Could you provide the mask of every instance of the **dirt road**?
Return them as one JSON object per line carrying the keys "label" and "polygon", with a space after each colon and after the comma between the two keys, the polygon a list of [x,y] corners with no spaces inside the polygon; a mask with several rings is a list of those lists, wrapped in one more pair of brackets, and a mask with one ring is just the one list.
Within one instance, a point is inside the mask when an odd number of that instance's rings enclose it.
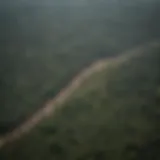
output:
{"label": "dirt road", "polygon": [[[146,50],[146,45],[143,46],[129,51],[118,57],[114,58],[110,58],[99,60],[93,63],[79,74],[72,79],[70,83],[57,94],[54,98],[50,100],[45,104],[43,108],[42,108],[34,114],[31,118],[26,121],[20,126],[0,139],[0,148],[1,148],[8,143],[16,140],[22,136],[27,133],[34,127],[44,118],[54,114],[55,109],[65,102],[82,83],[83,82],[94,73],[98,72],[102,70],[108,66],[106,65],[110,65],[118,62],[122,63],[122,62],[139,55],[142,52]],[[151,46],[159,45],[159,43],[148,43],[147,46]]]}

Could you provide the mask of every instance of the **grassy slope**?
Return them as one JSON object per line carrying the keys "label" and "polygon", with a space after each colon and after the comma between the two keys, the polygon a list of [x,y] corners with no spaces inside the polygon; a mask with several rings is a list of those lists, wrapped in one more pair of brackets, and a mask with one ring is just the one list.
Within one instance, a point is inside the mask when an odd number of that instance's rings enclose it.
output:
{"label": "grassy slope", "polygon": [[29,160],[42,160],[46,159],[49,160],[53,159],[62,160],[66,159],[73,160],[97,160],[101,159],[116,160],[151,160],[153,155],[160,159],[158,151],[160,144],[160,127],[159,120],[160,112],[159,76],[159,49],[152,47],[137,57],[123,63],[116,61],[116,63],[111,63],[107,69],[97,74],[90,77],[74,94],[62,107],[62,109],[58,109],[55,116],[46,120],[37,127],[28,135],[22,138],[18,141],[3,148],[0,154],[2,160]]}

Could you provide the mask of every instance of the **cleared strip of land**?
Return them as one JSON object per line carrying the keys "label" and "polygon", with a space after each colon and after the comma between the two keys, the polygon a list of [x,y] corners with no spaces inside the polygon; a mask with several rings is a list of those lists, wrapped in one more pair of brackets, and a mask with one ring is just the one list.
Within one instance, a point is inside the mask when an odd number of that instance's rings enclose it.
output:
{"label": "cleared strip of land", "polygon": [[40,122],[44,118],[54,114],[55,109],[60,106],[61,106],[61,104],[65,103],[67,99],[71,96],[76,89],[79,88],[84,81],[93,74],[102,70],[108,66],[109,65],[113,64],[113,65],[120,62],[126,61],[139,55],[150,47],[159,46],[160,44],[160,43],[154,42],[153,43],[149,43],[145,45],[132,50],[130,50],[120,56],[113,58],[108,58],[99,60],[93,63],[88,67],[86,68],[80,73],[71,80],[69,84],[58,93],[54,98],[50,100],[39,110],[30,118],[21,125],[5,136],[0,139],[0,148],[1,148],[6,144],[10,142],[14,141],[22,136],[27,133]]}

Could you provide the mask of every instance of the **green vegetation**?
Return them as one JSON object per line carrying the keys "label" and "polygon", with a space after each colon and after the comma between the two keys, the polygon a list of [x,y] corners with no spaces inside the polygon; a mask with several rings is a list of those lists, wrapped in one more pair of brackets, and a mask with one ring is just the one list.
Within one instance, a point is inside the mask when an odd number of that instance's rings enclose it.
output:
{"label": "green vegetation", "polygon": [[23,137],[19,140],[3,148],[0,153],[0,159],[3,160],[55,160],[133,160],[160,160],[160,98],[159,94],[160,80],[160,62],[160,46],[156,47],[150,46],[140,51],[139,55],[125,61],[121,61],[121,57],[112,62],[102,71],[93,75],[78,89],[74,93],[63,106],[56,110],[53,116],[47,119],[40,124],[27,135]]}
{"label": "green vegetation", "polygon": [[42,1],[36,0],[32,1],[10,0],[0,2],[0,18],[1,24],[0,29],[1,33],[0,42],[0,88],[0,132],[1,134],[13,128],[27,118],[40,107],[41,107],[46,100],[52,97],[59,92],[59,90],[65,86],[71,78],[83,68],[93,61],[103,57],[115,56],[120,52],[160,36],[159,31],[159,17],[157,1],[155,0],[145,2],[141,1],[132,3],[127,0],[127,3],[116,4],[111,0],[105,1],[87,1],[88,5],[79,4],[80,0],[75,1],[75,5],[65,5],[70,3],[67,1],[60,0],[52,2],[50,0]]}

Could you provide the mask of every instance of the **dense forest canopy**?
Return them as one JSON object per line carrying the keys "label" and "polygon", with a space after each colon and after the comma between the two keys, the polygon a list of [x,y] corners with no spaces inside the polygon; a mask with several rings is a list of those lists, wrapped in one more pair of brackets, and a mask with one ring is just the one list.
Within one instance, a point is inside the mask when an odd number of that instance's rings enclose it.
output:
{"label": "dense forest canopy", "polygon": [[107,59],[103,69],[90,75],[68,98],[61,106],[53,106],[57,109],[52,114],[41,122],[27,134],[23,134],[20,138],[5,145],[0,151],[0,159],[5,160],[45,160],[43,159],[52,160],[107,160],[160,160],[160,154],[160,79],[159,71],[160,67],[160,43],[154,43],[156,44],[147,45],[130,51],[125,54],[118,56],[113,59]]}

